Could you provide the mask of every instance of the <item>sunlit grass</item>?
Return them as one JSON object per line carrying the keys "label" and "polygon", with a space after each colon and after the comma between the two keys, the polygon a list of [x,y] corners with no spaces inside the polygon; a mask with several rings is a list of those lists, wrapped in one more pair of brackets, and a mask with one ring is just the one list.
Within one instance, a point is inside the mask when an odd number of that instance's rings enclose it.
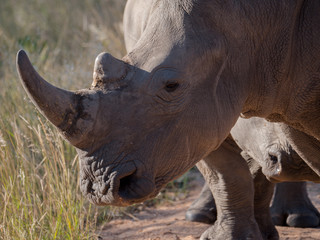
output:
{"label": "sunlit grass", "polygon": [[85,224],[85,219],[92,215],[90,208],[86,208],[83,200],[77,190],[78,186],[76,157],[73,149],[63,141],[57,132],[49,128],[39,119],[39,124],[35,125],[25,122],[25,129],[19,128],[16,119],[6,125],[6,133],[8,142],[1,147],[1,159],[2,159],[0,171],[1,179],[1,199],[3,203],[1,211],[1,234],[3,239],[40,239],[48,237],[55,239],[71,239],[85,237],[88,233],[90,227],[94,227],[94,223]]}
{"label": "sunlit grass", "polygon": [[26,95],[19,81],[15,66],[15,54],[21,48],[25,49],[39,72],[49,81],[59,86],[73,90],[88,87],[91,83],[94,58],[102,51],[108,51],[119,58],[125,53],[121,31],[122,14],[125,1],[114,0],[98,1],[73,0],[69,1],[46,1],[34,0],[28,1],[2,0],[0,10],[0,192],[0,239],[95,239],[100,222],[108,219],[113,214],[108,207],[98,208],[90,204],[81,195],[79,189],[78,159],[74,148],[62,139],[58,131],[40,115]]}
{"label": "sunlit grass", "polygon": [[25,95],[16,78],[12,78],[1,85],[8,90],[1,95],[0,146],[0,239],[86,239],[95,234],[97,223],[97,215],[108,208],[99,210],[83,199],[79,191],[78,168],[77,156],[73,147],[62,139],[57,130],[40,115]]}

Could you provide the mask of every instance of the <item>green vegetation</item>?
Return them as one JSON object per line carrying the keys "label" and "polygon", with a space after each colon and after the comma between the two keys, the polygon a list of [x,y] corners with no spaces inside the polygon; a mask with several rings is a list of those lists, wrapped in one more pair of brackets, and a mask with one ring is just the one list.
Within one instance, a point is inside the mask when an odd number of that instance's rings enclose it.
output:
{"label": "green vegetation", "polygon": [[[83,198],[79,190],[78,171],[78,160],[74,148],[64,141],[56,129],[43,117],[39,113],[26,95],[19,81],[15,66],[15,59],[17,51],[22,48],[27,51],[31,60],[41,75],[45,76],[48,81],[61,87],[73,90],[87,87],[91,85],[94,59],[101,51],[107,51],[118,57],[124,56],[125,52],[121,27],[123,9],[125,4],[125,0],[60,0],[52,1],[32,0],[28,1],[8,0],[1,0],[0,15],[0,239],[95,239],[97,235],[97,230],[100,223],[109,219],[114,215],[121,215],[124,210],[107,207],[96,207]],[[162,199],[171,200],[180,196],[181,192],[185,192],[187,177],[183,177],[177,182],[171,183],[167,189],[162,192],[157,200],[150,200],[146,205],[157,203]],[[125,210],[131,211],[132,207]]]}

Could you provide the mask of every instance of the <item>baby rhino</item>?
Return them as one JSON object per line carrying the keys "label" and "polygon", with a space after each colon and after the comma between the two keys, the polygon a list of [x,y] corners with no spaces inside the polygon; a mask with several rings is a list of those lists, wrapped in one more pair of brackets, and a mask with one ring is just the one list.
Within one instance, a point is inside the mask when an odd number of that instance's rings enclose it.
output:
{"label": "baby rhino", "polygon": [[[194,201],[186,213],[186,220],[210,223],[215,223],[214,228],[222,227],[227,228],[235,222],[242,223],[242,225],[250,224],[247,218],[249,212],[254,212],[255,218],[264,239],[277,239],[278,235],[273,223],[277,225],[286,225],[294,227],[314,227],[319,225],[320,215],[309,199],[306,190],[306,182],[296,182],[309,180],[317,182],[319,178],[289,145],[281,130],[281,124],[268,122],[261,118],[243,119],[239,118],[230,135],[216,152],[212,153],[208,158],[201,161],[197,165],[209,182],[203,188],[199,198]],[[274,188],[274,182],[284,182],[277,184],[270,215],[269,207]],[[209,164],[211,172],[206,169]],[[248,177],[249,169],[252,177]],[[235,231],[228,236],[237,234]]]}

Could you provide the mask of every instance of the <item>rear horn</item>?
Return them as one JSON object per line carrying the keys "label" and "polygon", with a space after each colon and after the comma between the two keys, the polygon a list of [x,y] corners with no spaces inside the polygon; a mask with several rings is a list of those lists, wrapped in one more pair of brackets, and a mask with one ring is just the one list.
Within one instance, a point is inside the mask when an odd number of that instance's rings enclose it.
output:
{"label": "rear horn", "polygon": [[115,58],[111,55],[107,53],[103,52],[98,55],[95,61],[94,69],[93,74],[93,80],[92,87],[95,88],[102,88],[110,90],[112,90],[120,87],[121,81],[123,79],[126,77],[128,69],[128,65],[124,62]]}

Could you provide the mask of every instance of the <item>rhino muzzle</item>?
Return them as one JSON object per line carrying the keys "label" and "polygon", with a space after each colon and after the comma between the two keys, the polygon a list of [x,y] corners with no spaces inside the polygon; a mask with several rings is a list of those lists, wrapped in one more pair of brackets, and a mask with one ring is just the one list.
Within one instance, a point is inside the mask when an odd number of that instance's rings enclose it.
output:
{"label": "rhino muzzle", "polygon": [[110,166],[96,170],[92,166],[81,167],[81,181],[80,188],[82,193],[93,203],[99,205],[103,205],[126,206],[143,201],[155,195],[155,184],[149,177],[148,179],[134,162],[128,162],[130,163],[125,163],[111,170]]}

